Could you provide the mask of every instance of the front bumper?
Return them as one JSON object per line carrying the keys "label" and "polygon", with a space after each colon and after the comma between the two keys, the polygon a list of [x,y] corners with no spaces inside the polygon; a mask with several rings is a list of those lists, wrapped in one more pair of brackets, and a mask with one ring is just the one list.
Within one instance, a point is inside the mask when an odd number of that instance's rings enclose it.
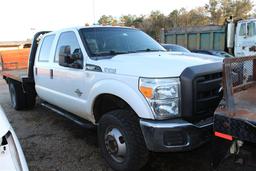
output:
{"label": "front bumper", "polygon": [[213,129],[213,125],[212,118],[210,118],[197,124],[193,124],[181,119],[169,120],[161,121],[157,121],[141,119],[140,124],[144,137],[147,147],[150,151],[159,152],[169,152],[184,151],[188,151],[198,147],[210,139]]}

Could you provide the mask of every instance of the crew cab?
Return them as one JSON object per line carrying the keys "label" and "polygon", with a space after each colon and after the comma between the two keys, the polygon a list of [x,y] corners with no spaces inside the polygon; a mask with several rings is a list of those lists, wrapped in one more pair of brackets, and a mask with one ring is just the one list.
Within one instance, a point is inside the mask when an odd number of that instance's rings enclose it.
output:
{"label": "crew cab", "polygon": [[149,156],[149,151],[156,152],[168,152],[192,150],[205,142],[211,134],[213,113],[222,97],[221,86],[221,76],[222,64],[219,58],[205,58],[176,53],[168,52],[158,43],[145,33],[135,28],[98,26],[65,29],[58,31],[37,33],[34,37],[30,55],[28,71],[9,71],[3,73],[3,77],[9,85],[12,104],[15,109],[19,110],[33,107],[37,96],[41,99],[42,105],[85,126],[93,125],[97,126],[99,147],[104,158],[111,167],[116,170],[138,170],[146,164]]}

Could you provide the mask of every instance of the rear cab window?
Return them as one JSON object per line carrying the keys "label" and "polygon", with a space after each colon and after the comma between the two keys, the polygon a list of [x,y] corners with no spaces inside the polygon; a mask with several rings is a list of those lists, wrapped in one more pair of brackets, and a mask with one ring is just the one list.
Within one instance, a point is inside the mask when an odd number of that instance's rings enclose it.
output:
{"label": "rear cab window", "polygon": [[41,62],[48,62],[50,57],[50,53],[52,48],[53,40],[54,42],[55,35],[47,35],[47,37],[46,35],[42,41],[42,45],[41,43],[39,54],[38,57],[38,61]]}

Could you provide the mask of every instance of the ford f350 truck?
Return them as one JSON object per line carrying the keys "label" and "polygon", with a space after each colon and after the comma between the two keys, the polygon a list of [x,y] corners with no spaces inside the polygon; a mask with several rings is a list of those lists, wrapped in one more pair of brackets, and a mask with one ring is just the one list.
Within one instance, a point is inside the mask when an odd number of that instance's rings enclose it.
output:
{"label": "ford f350 truck", "polygon": [[15,70],[3,72],[3,77],[9,85],[12,105],[18,110],[34,107],[37,96],[41,99],[42,105],[84,126],[96,125],[98,132],[98,140],[102,155],[110,166],[116,170],[138,170],[145,165],[149,156],[149,151],[156,152],[167,152],[192,150],[205,142],[211,134],[213,113],[222,98],[221,80],[222,76],[222,62],[217,58],[192,57],[181,53],[166,52],[162,46],[142,31],[133,28],[119,27],[80,27],[51,32],[39,32],[34,37],[31,50],[28,70],[20,71]]}

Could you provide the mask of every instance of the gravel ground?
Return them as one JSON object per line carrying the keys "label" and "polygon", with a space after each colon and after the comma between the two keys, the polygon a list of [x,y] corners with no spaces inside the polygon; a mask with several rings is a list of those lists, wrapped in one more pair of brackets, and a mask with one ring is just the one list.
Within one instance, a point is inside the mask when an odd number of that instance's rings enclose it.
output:
{"label": "gravel ground", "polygon": [[[77,171],[98,170],[106,171],[111,170],[104,161],[101,156],[97,144],[97,135],[96,130],[90,130],[79,127],[72,122],[37,104],[33,110],[25,111],[17,111],[13,110],[10,104],[10,100],[7,86],[0,74],[0,103],[5,111],[5,112],[19,139],[25,154],[29,167],[31,171],[68,171],[73,170]],[[153,154],[148,165],[143,170],[147,171],[151,170],[155,170],[198,171],[210,170],[211,152],[211,148],[210,144],[207,144],[192,152],[176,153]]]}

